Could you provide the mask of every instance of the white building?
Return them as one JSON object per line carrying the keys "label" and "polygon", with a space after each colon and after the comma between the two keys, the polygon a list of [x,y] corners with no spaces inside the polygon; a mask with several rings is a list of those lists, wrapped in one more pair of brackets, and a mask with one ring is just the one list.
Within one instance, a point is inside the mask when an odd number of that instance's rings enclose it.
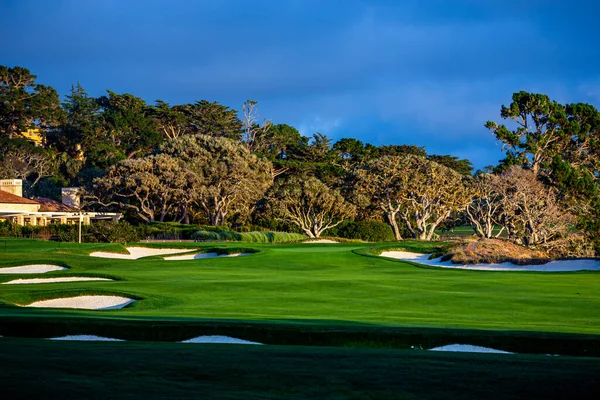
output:
{"label": "white building", "polygon": [[51,224],[75,224],[81,222],[87,225],[92,221],[101,220],[109,220],[118,221],[121,217],[121,213],[111,213],[87,212],[77,207],[79,204],[79,198],[76,188],[64,188],[62,193],[63,195],[63,203],[48,199],[40,198],[35,200],[22,197],[22,180],[18,179],[12,179],[8,180],[0,180],[0,220],[7,220],[19,225],[44,226]]}

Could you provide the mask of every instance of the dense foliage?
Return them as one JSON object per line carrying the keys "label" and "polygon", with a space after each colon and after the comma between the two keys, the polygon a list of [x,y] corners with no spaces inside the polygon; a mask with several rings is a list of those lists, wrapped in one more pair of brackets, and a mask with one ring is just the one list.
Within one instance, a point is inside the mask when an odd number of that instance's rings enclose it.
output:
{"label": "dense foliage", "polygon": [[[62,104],[55,89],[36,82],[36,77],[25,68],[1,66],[0,71],[0,178],[23,179],[25,196],[46,197],[60,200],[60,187],[81,187],[86,210],[122,212],[131,224],[163,222],[206,225],[232,230],[286,230],[318,237],[323,233],[366,240],[390,240],[390,230],[396,240],[408,237],[432,241],[440,228],[469,223],[478,237],[499,236],[532,247],[541,246],[561,254],[590,254],[593,246],[600,252],[600,132],[600,113],[590,104],[576,103],[563,105],[542,94],[516,92],[510,105],[501,107],[500,117],[510,121],[506,125],[490,121],[485,124],[502,144],[507,156],[499,164],[473,174],[471,162],[449,155],[428,154],[422,146],[390,144],[377,146],[349,137],[335,141],[320,131],[306,137],[290,125],[261,120],[257,101],[247,100],[239,111],[210,100],[171,105],[159,99],[153,105],[132,94],[109,91],[103,97],[91,97],[80,84],[74,85]],[[166,231],[155,235],[191,237],[192,232],[172,233]]]}

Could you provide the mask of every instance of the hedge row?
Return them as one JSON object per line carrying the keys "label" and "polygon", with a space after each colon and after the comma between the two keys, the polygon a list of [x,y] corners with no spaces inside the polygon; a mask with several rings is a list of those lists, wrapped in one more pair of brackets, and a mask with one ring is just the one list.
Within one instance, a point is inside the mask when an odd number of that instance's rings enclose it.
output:
{"label": "hedge row", "polygon": [[308,238],[304,235],[296,233],[278,232],[263,232],[259,231],[249,232],[240,232],[223,231],[219,232],[213,231],[200,230],[193,234],[191,238],[194,240],[203,241],[233,241],[255,243],[281,243],[302,241]]}
{"label": "hedge row", "polygon": [[[124,221],[117,223],[110,221],[100,221],[89,225],[82,225],[81,230],[82,242],[91,243],[126,243],[136,242],[145,237],[145,226],[135,227]],[[5,221],[0,221],[0,237],[14,237],[37,238],[49,240],[55,240],[63,242],[77,242],[79,237],[79,225],[55,224],[44,226],[22,226]]]}

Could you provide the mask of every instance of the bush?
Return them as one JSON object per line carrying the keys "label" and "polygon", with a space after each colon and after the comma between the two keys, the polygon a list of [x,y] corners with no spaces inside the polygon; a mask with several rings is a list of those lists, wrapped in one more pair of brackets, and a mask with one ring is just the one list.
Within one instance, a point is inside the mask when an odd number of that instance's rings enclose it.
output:
{"label": "bush", "polygon": [[101,221],[85,227],[85,241],[88,242],[115,243],[125,243],[138,242],[142,238],[140,234],[142,230],[135,227],[125,221],[121,221],[117,223],[106,221]]}
{"label": "bush", "polygon": [[[165,240],[191,239],[191,237],[198,229],[197,225],[184,224],[175,222],[150,222],[152,223],[138,225],[140,230],[143,226],[142,236],[151,239]],[[205,231],[209,229],[201,229]]]}
{"label": "bush", "polygon": [[279,232],[263,232],[259,231],[249,232],[244,232],[240,233],[227,231],[219,232],[212,232],[201,230],[192,235],[192,239],[200,241],[234,241],[254,243],[278,243],[300,241],[306,239],[305,235],[295,233]]}
{"label": "bush", "polygon": [[17,237],[21,236],[22,232],[21,233],[22,228],[21,226],[14,224],[13,224],[9,221],[0,221],[0,237]]}
{"label": "bush", "polygon": [[241,242],[264,243],[278,243],[295,242],[304,240],[307,238],[306,235],[296,233],[280,232],[258,232],[254,231],[256,232],[241,233]]}
{"label": "bush", "polygon": [[395,237],[391,228],[389,225],[382,222],[372,221],[346,221],[335,228],[338,228],[331,231],[328,236],[335,236],[348,239],[357,239],[376,242],[395,241]]}

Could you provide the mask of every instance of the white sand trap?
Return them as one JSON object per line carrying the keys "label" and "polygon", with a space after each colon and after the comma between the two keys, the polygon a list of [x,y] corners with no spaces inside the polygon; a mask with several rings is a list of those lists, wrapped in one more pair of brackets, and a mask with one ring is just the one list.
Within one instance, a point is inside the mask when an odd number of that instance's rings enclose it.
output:
{"label": "white sand trap", "polygon": [[180,343],[206,343],[229,344],[239,344],[258,345],[262,345],[262,343],[248,341],[231,337],[225,336],[220,336],[201,336],[186,340]]}
{"label": "white sand trap", "polygon": [[185,255],[165,257],[164,260],[189,260],[202,259],[222,257],[232,257],[245,256],[253,253],[242,253],[222,254],[220,255],[214,252],[209,252],[211,253],[207,253],[185,254]]}
{"label": "white sand trap", "polygon": [[26,307],[49,308],[70,308],[79,309],[102,310],[120,309],[135,301],[135,300],[124,297],[118,296],[88,295],[84,296],[61,298],[39,301],[26,305]]}
{"label": "white sand trap", "polygon": [[98,336],[94,335],[69,335],[67,336],[58,337],[52,338],[48,338],[48,340],[56,340],[77,341],[123,341],[125,340],[112,338]]}
{"label": "white sand trap", "polygon": [[302,243],[306,244],[321,243],[326,243],[330,244],[339,243],[338,241],[327,239],[317,239],[315,240],[310,240],[302,242]]}
{"label": "white sand trap", "polygon": [[448,345],[429,349],[431,351],[436,351],[459,352],[464,352],[485,353],[511,354],[515,354],[510,352],[484,347],[471,345],[457,344]]}
{"label": "white sand trap", "polygon": [[66,270],[67,268],[55,265],[43,264],[37,264],[33,265],[28,265],[13,267],[6,267],[0,268],[0,274],[31,274],[44,273],[52,271],[62,270]]}
{"label": "white sand trap", "polygon": [[80,281],[109,281],[113,279],[90,277],[59,277],[57,278],[43,278],[21,279],[17,279],[2,283],[3,284],[30,284],[53,283],[67,282]]}
{"label": "white sand trap", "polygon": [[114,253],[108,252],[92,252],[89,256],[96,257],[106,258],[127,259],[138,259],[144,257],[159,255],[172,254],[182,253],[194,250],[195,249],[168,249],[164,248],[158,249],[159,248],[136,247],[127,247],[129,254]]}
{"label": "white sand trap", "polygon": [[430,254],[423,254],[401,251],[384,251],[379,256],[411,261],[421,264],[439,267],[459,269],[502,271],[527,271],[550,272],[561,272],[586,270],[593,271],[600,271],[600,261],[592,259],[561,260],[551,261],[545,264],[537,265],[518,265],[510,262],[506,262],[495,264],[471,264],[463,265],[455,264],[450,261],[441,261],[441,257],[429,260]]}

